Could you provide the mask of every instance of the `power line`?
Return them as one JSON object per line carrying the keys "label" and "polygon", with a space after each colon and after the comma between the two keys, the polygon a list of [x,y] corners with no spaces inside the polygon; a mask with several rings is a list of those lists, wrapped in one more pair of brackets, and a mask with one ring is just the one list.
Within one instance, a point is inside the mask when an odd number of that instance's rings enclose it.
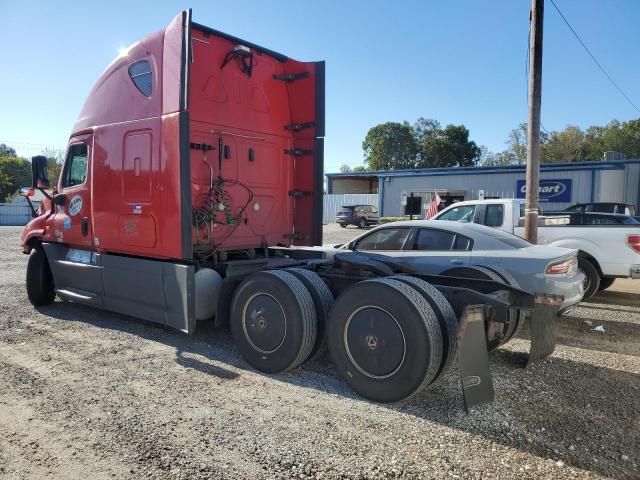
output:
{"label": "power line", "polygon": [[5,140],[0,140],[0,144],[15,145],[19,145],[35,147],[41,147],[60,148],[64,148],[60,145],[46,144],[28,142],[24,142]]}
{"label": "power line", "polygon": [[554,0],[550,0],[550,1],[558,13],[569,28],[578,41],[599,68],[608,79],[611,83],[628,102],[632,105],[634,109],[640,113],[640,110],[617,84],[591,52],[574,29],[560,10],[556,4]]}

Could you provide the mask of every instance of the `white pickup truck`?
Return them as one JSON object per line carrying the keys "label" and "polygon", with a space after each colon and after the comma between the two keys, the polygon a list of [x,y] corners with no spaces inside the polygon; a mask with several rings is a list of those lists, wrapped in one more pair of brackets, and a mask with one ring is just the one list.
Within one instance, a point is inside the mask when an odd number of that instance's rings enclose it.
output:
{"label": "white pickup truck", "polygon": [[[570,225],[569,217],[557,216],[549,217],[539,216],[538,244],[578,249],[579,268],[585,275],[585,293],[584,298],[588,298],[600,290],[608,288],[616,278],[629,278],[640,279],[640,225],[623,224],[615,225]],[[458,202],[438,213],[433,219],[472,222],[494,227],[524,238],[524,199],[493,199]],[[640,294],[640,281],[637,289]]]}

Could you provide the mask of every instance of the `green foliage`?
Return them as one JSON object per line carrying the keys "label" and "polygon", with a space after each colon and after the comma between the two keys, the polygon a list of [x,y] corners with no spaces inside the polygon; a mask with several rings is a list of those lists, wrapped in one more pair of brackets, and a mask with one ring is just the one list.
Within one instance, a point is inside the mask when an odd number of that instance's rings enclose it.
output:
{"label": "green foliage", "polygon": [[480,157],[481,151],[475,142],[469,140],[469,130],[463,125],[448,124],[443,130],[438,121],[420,118],[414,127],[416,139],[420,139],[419,147],[420,167],[425,168],[467,166],[474,166]]}
{"label": "green foliage", "polygon": [[4,202],[6,198],[12,190],[12,182],[10,177],[5,172],[0,169],[0,202]]}
{"label": "green foliage", "polygon": [[443,128],[438,121],[421,117],[411,126],[408,122],[400,123],[390,122],[378,125],[370,129],[363,143],[363,149],[365,153],[365,162],[369,170],[376,170],[467,166],[474,166],[479,160],[482,152],[475,142],[469,140],[469,130],[463,125],[456,125],[450,124]]}
{"label": "green foliage", "polygon": [[354,173],[355,172],[361,172],[366,171],[366,167],[364,166],[357,166],[353,168]]}
{"label": "green foliage", "polygon": [[418,148],[411,127],[406,124],[402,124],[393,122],[388,122],[371,128],[367,134],[363,143],[363,147],[365,158],[365,163],[370,170],[409,169],[417,167],[417,158]]}
{"label": "green foliage", "polygon": [[568,126],[561,132],[554,131],[549,134],[548,140],[542,147],[541,158],[543,162],[580,162],[594,159],[591,156],[593,152],[590,152],[588,142],[587,144],[585,134],[578,126]]}
{"label": "green foliage", "polygon": [[25,159],[11,156],[0,157],[0,200],[4,200],[11,196],[20,186],[26,186],[31,184],[31,163]]}
{"label": "green foliage", "polygon": [[[571,125],[560,131],[541,132],[541,160],[546,163],[559,162],[601,161],[606,151],[622,152],[627,159],[640,158],[640,118],[625,122],[614,120],[604,126],[590,126],[584,131],[577,126]],[[494,166],[526,163],[527,124],[520,124],[517,128],[511,131],[506,142],[508,148],[499,154],[486,151],[481,151],[481,164],[487,166]]]}
{"label": "green foliage", "polygon": [[508,148],[501,156],[501,157],[505,162],[508,157],[512,159],[511,163],[520,164],[525,164],[527,159],[527,123],[520,123],[517,128],[512,130],[509,134],[507,142]]}
{"label": "green foliage", "polygon": [[1,144],[0,145],[0,157],[17,157],[15,149],[3,143]]}

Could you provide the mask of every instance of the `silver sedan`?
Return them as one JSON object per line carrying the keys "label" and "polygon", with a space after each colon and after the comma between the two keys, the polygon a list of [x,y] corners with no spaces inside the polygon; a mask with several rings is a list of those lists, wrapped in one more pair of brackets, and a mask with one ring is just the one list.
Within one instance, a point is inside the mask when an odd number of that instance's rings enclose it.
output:
{"label": "silver sedan", "polygon": [[577,270],[577,250],[564,248],[534,245],[514,235],[482,225],[440,220],[436,221],[420,220],[414,221],[396,222],[379,226],[336,248],[323,248],[329,258],[346,250],[368,252],[394,257],[397,262],[424,274],[438,275],[454,268],[474,265],[496,267],[509,273],[517,282],[522,290],[532,293],[545,293],[565,296],[561,311],[565,311],[582,301],[584,275]]}

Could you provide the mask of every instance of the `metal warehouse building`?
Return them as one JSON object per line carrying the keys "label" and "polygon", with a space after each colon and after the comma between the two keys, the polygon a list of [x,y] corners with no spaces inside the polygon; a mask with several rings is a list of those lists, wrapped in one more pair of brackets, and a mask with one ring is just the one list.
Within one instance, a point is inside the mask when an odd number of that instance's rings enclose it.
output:
{"label": "metal warehouse building", "polygon": [[[327,174],[327,194],[378,194],[378,206],[381,216],[399,216],[404,214],[404,196],[422,196],[423,205],[431,201],[432,195],[437,192],[446,206],[458,201],[482,198],[524,198],[525,165],[512,165],[500,167],[465,167],[407,170],[373,171]],[[540,178],[540,200],[543,210],[563,209],[575,203],[592,202],[621,202],[637,206],[635,211],[640,211],[640,159],[614,161],[542,164]]]}

